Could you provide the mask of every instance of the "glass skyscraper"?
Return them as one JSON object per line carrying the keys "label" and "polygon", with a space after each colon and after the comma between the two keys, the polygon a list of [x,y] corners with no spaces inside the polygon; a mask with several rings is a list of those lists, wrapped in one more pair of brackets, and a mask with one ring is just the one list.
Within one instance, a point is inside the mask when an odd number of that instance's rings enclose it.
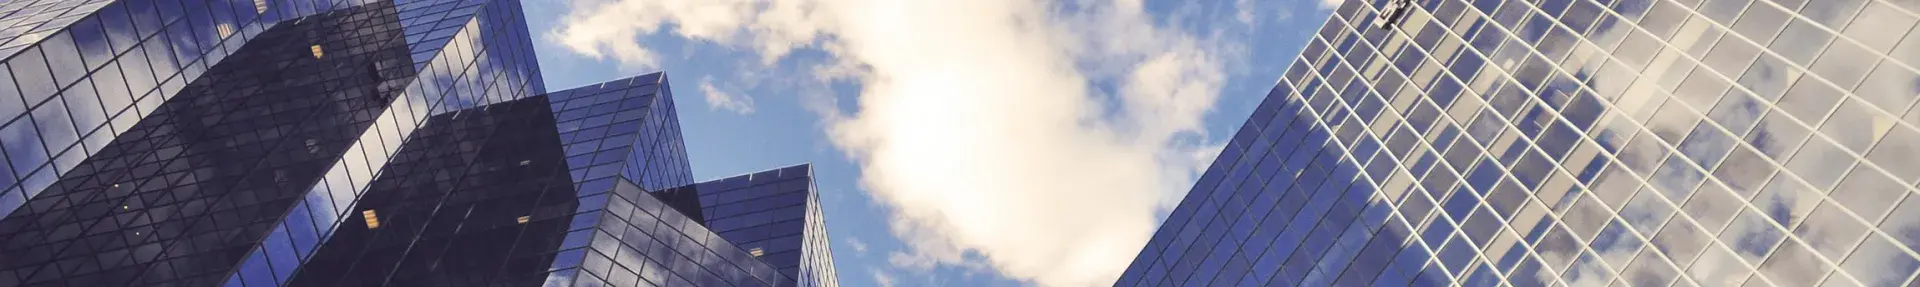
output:
{"label": "glass skyscraper", "polygon": [[668,190],[682,198],[697,197],[698,206],[686,205],[677,208],[698,210],[683,213],[700,214],[701,220],[718,235],[760,257],[786,275],[801,281],[805,285],[824,285],[837,281],[829,250],[824,218],[819,205],[810,163],[715,180]]}
{"label": "glass skyscraper", "polygon": [[[744,242],[703,220],[668,205],[715,205],[708,198],[676,198],[667,191],[694,185],[665,74],[656,73],[551,93],[544,88],[518,0],[134,0],[78,1],[29,0],[0,3],[0,155],[0,286],[683,286],[834,286],[824,239],[797,254],[763,258],[760,247],[787,248],[762,238]],[[765,211],[793,217],[786,205],[754,204],[760,210],[730,209],[743,214]],[[827,263],[790,264],[788,258],[823,258]],[[816,212],[803,215],[807,228],[823,221]],[[823,229],[807,229],[797,238],[825,237]],[[818,210],[809,197],[802,210]]]}
{"label": "glass skyscraper", "polygon": [[1353,0],[1341,4],[1115,285],[1125,286],[1301,285],[1314,286],[1898,286],[1911,285],[1920,261],[1920,198],[1911,197],[1920,178],[1920,68],[1920,0]]}

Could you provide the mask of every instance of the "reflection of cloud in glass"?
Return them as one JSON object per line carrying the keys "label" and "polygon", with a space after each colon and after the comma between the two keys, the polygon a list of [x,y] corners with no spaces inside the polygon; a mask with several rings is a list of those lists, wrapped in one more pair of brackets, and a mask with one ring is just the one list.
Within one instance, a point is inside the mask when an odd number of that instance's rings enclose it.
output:
{"label": "reflection of cloud in glass", "polygon": [[[1752,7],[1775,18],[1787,32],[1778,38],[1746,32],[1732,33],[1706,18],[1649,16],[1639,22],[1655,30],[1652,38],[1619,22],[1605,21],[1587,39],[1624,43],[1614,54],[1618,62],[1584,60],[1566,72],[1593,78],[1586,83],[1613,105],[1587,134],[1615,153],[1623,166],[1611,166],[1590,188],[1601,204],[1615,206],[1628,228],[1610,225],[1591,240],[1594,255],[1617,270],[1631,264],[1629,274],[1653,274],[1630,258],[1661,259],[1639,252],[1643,236],[1652,237],[1659,252],[1688,267],[1692,278],[1705,285],[1738,285],[1745,280],[1745,265],[1759,265],[1765,279],[1779,286],[1814,286],[1864,238],[1876,238],[1859,219],[1875,220],[1892,211],[1884,231],[1920,244],[1920,208],[1894,207],[1920,173],[1911,159],[1920,156],[1920,142],[1894,139],[1920,139],[1909,127],[1897,123],[1903,117],[1884,110],[1903,111],[1920,95],[1920,76],[1873,53],[1880,39],[1902,39],[1906,30],[1885,33],[1863,45],[1832,35],[1813,23],[1832,23],[1858,9],[1859,1],[1809,9],[1813,22],[1781,16],[1773,6]],[[1540,277],[1562,277],[1568,285],[1594,285],[1593,265],[1567,244],[1566,232],[1555,229],[1535,250],[1549,263],[1579,259],[1564,276],[1542,273]],[[1872,255],[1853,255],[1859,260],[1898,263],[1874,268],[1845,268],[1851,277],[1868,284],[1899,283],[1914,270],[1912,258],[1899,249]],[[1719,1],[1699,7],[1713,19],[1729,23],[1746,2]],[[1620,1],[1615,11],[1637,11],[1656,5],[1646,1]],[[1565,219],[1569,227],[1589,223],[1576,203]],[[1490,106],[1523,105],[1527,98],[1492,97]],[[1530,72],[1511,58],[1495,58],[1502,68]],[[1546,51],[1570,45],[1549,38],[1536,47]],[[1528,22],[1517,32],[1524,37],[1545,32]],[[1920,58],[1920,50],[1893,50],[1895,58]],[[1622,167],[1644,176],[1651,188],[1644,190]],[[1697,261],[1691,260],[1708,238],[1717,238]],[[1743,36],[1768,41],[1765,53]],[[1470,125],[1467,130],[1496,130],[1498,125]],[[1639,78],[1615,70],[1641,67]],[[1831,39],[1839,39],[1838,48],[1821,52]],[[1684,216],[1666,220],[1684,202]],[[1858,155],[1866,155],[1868,164],[1856,165]],[[1665,39],[1672,48],[1645,39]],[[1799,67],[1813,67],[1815,78]],[[1711,227],[1701,232],[1695,221]],[[1860,97],[1837,96],[1849,91]]]}

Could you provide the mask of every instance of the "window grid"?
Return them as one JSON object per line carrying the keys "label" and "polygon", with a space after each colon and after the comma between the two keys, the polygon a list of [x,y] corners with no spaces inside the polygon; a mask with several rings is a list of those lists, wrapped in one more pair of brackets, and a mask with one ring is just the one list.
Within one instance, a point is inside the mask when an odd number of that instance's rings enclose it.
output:
{"label": "window grid", "polygon": [[[1914,113],[1898,119],[1914,102],[1910,96],[1884,108],[1885,99],[1856,94],[1821,107],[1814,121],[1795,117],[1773,120],[1783,107],[1763,98],[1780,99],[1787,88],[1755,86],[1747,77],[1768,73],[1761,68],[1783,68],[1820,79],[1796,83],[1828,85],[1844,93],[1867,92],[1874,79],[1884,73],[1894,81],[1913,74],[1913,63],[1902,61],[1883,47],[1904,47],[1920,40],[1898,39],[1913,27],[1912,6],[1874,1],[1855,6],[1893,8],[1878,21],[1907,28],[1890,32],[1895,40],[1867,43],[1822,22],[1810,27],[1838,38],[1835,43],[1878,46],[1863,69],[1848,75],[1822,73],[1828,59],[1767,62],[1787,56],[1753,40],[1779,33],[1748,29],[1732,19],[1748,19],[1749,10],[1787,15],[1779,24],[1820,21],[1787,8],[1801,3],[1713,0],[1675,8],[1679,2],[1627,0],[1594,2],[1557,0],[1523,1],[1422,1],[1398,27],[1399,33],[1382,33],[1366,23],[1375,12],[1354,1],[1339,8],[1263,105],[1221,156],[1121,280],[1122,285],[1193,284],[1186,268],[1215,268],[1213,256],[1187,254],[1209,251],[1215,228],[1208,226],[1217,207],[1243,208],[1231,201],[1256,196],[1260,184],[1238,185],[1266,149],[1246,146],[1248,137],[1261,137],[1260,144],[1273,142],[1261,126],[1270,109],[1306,110],[1302,117],[1317,119],[1309,132],[1327,136],[1324,146],[1342,151],[1335,158],[1391,163],[1387,166],[1350,167],[1370,185],[1393,189],[1374,196],[1369,208],[1405,209],[1410,202],[1395,202],[1399,196],[1416,197],[1396,189],[1438,191],[1432,200],[1420,199],[1426,210],[1440,209],[1459,199],[1465,211],[1439,212],[1431,218],[1405,222],[1425,233],[1427,222],[1447,222],[1446,228],[1464,228],[1497,206],[1488,196],[1505,193],[1496,187],[1522,181],[1530,192],[1519,199],[1526,206],[1510,207],[1520,214],[1547,204],[1552,210],[1537,213],[1540,228],[1579,223],[1577,249],[1548,269],[1566,273],[1545,280],[1549,285],[1593,275],[1572,274],[1581,266],[1598,266],[1607,280],[1622,283],[1637,279],[1618,271],[1643,270],[1643,265],[1669,261],[1667,234],[1711,225],[1708,236],[1737,238],[1749,228],[1770,231],[1772,241],[1751,253],[1741,242],[1716,243],[1712,240],[1664,269],[1668,279],[1681,278],[1678,284],[1723,285],[1693,282],[1705,270],[1687,263],[1714,260],[1750,261],[1751,283],[1796,285],[1835,280],[1862,280],[1873,285],[1911,281],[1914,268],[1912,246],[1894,242],[1885,227],[1909,210],[1902,199],[1912,191],[1913,176],[1886,176],[1907,171],[1885,168],[1877,158],[1896,158],[1903,147],[1893,142],[1913,130]],[[1832,238],[1820,233],[1805,234],[1808,216],[1832,216],[1880,227],[1851,238]],[[1524,242],[1513,243],[1529,264],[1505,263],[1491,277],[1502,282],[1536,264],[1545,251],[1535,244],[1541,235],[1537,227]],[[1626,50],[1649,34],[1660,40],[1672,36],[1676,29],[1713,36],[1690,44],[1658,40],[1646,57],[1660,54],[1659,58],[1628,59]],[[1872,131],[1867,139],[1844,138],[1821,127],[1861,121],[1844,110],[1850,107],[1874,113]],[[1439,240],[1413,239],[1414,249],[1439,265],[1444,249],[1463,233],[1449,229]],[[1778,147],[1763,136],[1781,132],[1769,129],[1780,121],[1800,129],[1785,131],[1808,142],[1803,148],[1797,139],[1786,151],[1757,155]],[[1825,157],[1813,147],[1851,159],[1822,174],[1809,174],[1805,158]],[[1859,277],[1855,261],[1892,260],[1894,278]],[[1215,280],[1262,277],[1251,282],[1265,284],[1263,275],[1289,279],[1283,284],[1299,284],[1297,271],[1228,269],[1248,272],[1245,277],[1223,276]],[[1749,163],[1773,166],[1757,179],[1740,179],[1729,189],[1721,183],[1725,171],[1737,176]],[[1692,215],[1697,206],[1726,205],[1715,199],[1731,195],[1743,201],[1723,215]],[[1621,259],[1595,258],[1602,242],[1620,242],[1623,235],[1630,243]],[[1832,254],[1826,249],[1850,250],[1871,248],[1898,250],[1897,258],[1867,258],[1880,254]],[[1817,274],[1791,274],[1792,267],[1776,257],[1815,261]],[[1482,265],[1452,263],[1434,270],[1479,268],[1499,254],[1467,255]],[[1457,269],[1436,278],[1475,286],[1484,283]],[[1340,272],[1346,257],[1325,257],[1313,272]],[[1870,13],[1857,8],[1837,16],[1835,27],[1845,27]],[[1636,97],[1652,94],[1651,108],[1642,113],[1625,107],[1644,104],[1620,94]],[[1536,197],[1550,188],[1573,188],[1558,200]],[[1522,233],[1513,216],[1495,216],[1492,221]],[[1659,31],[1638,25],[1674,18],[1693,24],[1666,23]],[[1890,196],[1896,202],[1857,207],[1872,198]],[[1472,180],[1481,167],[1499,181]],[[1485,238],[1512,238],[1507,228],[1498,228]],[[1668,118],[1689,120],[1678,127],[1659,127]],[[1753,113],[1745,119],[1727,118],[1723,111],[1742,112]],[[1624,186],[1624,193],[1580,192]],[[1256,248],[1242,248],[1250,258],[1264,258]],[[1788,213],[1762,212],[1764,207],[1787,208]],[[1600,81],[1623,75],[1626,82],[1615,84]],[[1892,193],[1860,191],[1892,186]],[[1461,242],[1463,246],[1489,250],[1477,242]],[[1466,67],[1439,65],[1468,59]],[[1491,119],[1493,132],[1476,131]],[[1521,96],[1518,103],[1502,102],[1509,95]],[[1828,54],[1824,43],[1810,55]],[[1666,212],[1648,218],[1633,212]],[[1835,85],[1835,76],[1846,78],[1848,85]],[[1740,50],[1757,45],[1761,47],[1743,56]],[[1703,195],[1696,188],[1717,198],[1692,200]],[[1834,248],[1827,240],[1849,240]],[[1674,64],[1676,73],[1657,73]],[[1397,212],[1389,212],[1388,219],[1405,218]],[[1413,96],[1423,97],[1417,101],[1401,100]],[[1454,156],[1463,146],[1468,153]],[[1800,196],[1791,189],[1807,189]],[[1703,91],[1712,97],[1697,98]],[[1694,216],[1713,216],[1709,221]]]}

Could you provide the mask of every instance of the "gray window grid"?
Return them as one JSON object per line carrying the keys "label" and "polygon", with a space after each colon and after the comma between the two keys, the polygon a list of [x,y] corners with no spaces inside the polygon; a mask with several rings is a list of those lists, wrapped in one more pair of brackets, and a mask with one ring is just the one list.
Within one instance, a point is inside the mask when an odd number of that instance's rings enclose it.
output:
{"label": "gray window grid", "polygon": [[[1624,117],[1620,113],[1621,109],[1613,105],[1612,101],[1613,99],[1609,99],[1599,103],[1609,110],[1615,111],[1607,113],[1605,117],[1594,119],[1593,120],[1599,121],[1594,123],[1592,129],[1596,134],[1590,135],[1578,135],[1579,139],[1578,143],[1584,143],[1575,148],[1586,148],[1591,149],[1592,146],[1599,141],[1595,139],[1602,135],[1598,133],[1608,128],[1607,125],[1610,121],[1626,120],[1626,123],[1638,125],[1637,121],[1643,121],[1647,119],[1612,119],[1615,118]],[[1695,173],[1699,176],[1706,177],[1707,175],[1702,171],[1700,171],[1700,164],[1695,163],[1687,159],[1695,155],[1683,152],[1677,149],[1679,145],[1688,144],[1685,139],[1674,139],[1672,144],[1654,142],[1654,146],[1661,149],[1661,155],[1670,154],[1668,153],[1680,155],[1670,160],[1690,168],[1695,169]],[[1328,55],[1316,54],[1315,55],[1316,47],[1321,47],[1318,49],[1326,49],[1321,45],[1329,46],[1333,46],[1331,42],[1326,42],[1329,40],[1322,38],[1316,38],[1316,42],[1311,45],[1315,45],[1308,48],[1309,54],[1303,55],[1295,65],[1294,70],[1298,70],[1305,66],[1300,65],[1303,63],[1328,63],[1318,59]],[[1701,121],[1698,125],[1713,128],[1706,131],[1719,131],[1724,133],[1725,129],[1714,119],[1706,117],[1711,115],[1707,113],[1693,112],[1691,108],[1687,108],[1683,105],[1676,105],[1673,107],[1678,107],[1695,115],[1693,119]],[[1562,116],[1558,110],[1554,109],[1547,109],[1542,106],[1536,105],[1534,106],[1530,100],[1525,106],[1532,106],[1536,109],[1545,113],[1551,116],[1555,123],[1559,123],[1560,119],[1566,119],[1566,117]],[[1332,114],[1347,115],[1343,112],[1355,110],[1358,110],[1360,104],[1348,103],[1345,100],[1333,99],[1342,103],[1342,105],[1334,106],[1345,110],[1332,110]],[[1347,6],[1342,8],[1344,16],[1357,19],[1360,12],[1368,12],[1366,11],[1358,11],[1355,9],[1351,9],[1355,6],[1350,2]],[[1826,187],[1831,188],[1842,185],[1847,183],[1839,181],[1852,177],[1850,175],[1842,174],[1843,175],[1834,176],[1834,182],[1831,183]],[[1701,55],[1697,57],[1694,55],[1687,55],[1684,54],[1680,55],[1682,59],[1691,63],[1700,63],[1699,59],[1711,55]],[[1358,64],[1350,62],[1340,64],[1342,69],[1335,73],[1352,73],[1347,71],[1357,69],[1352,66]],[[1642,245],[1653,242],[1644,239],[1648,237],[1640,235],[1641,231],[1636,231],[1629,229],[1629,234],[1633,234],[1636,239],[1640,239]],[[1597,169],[1604,170],[1620,170],[1614,167],[1620,166],[1622,162],[1610,161],[1611,163],[1600,167]],[[1680,205],[1671,204],[1667,204],[1666,207],[1677,215],[1686,215],[1686,213],[1677,208]],[[1458,43],[1462,41],[1458,37],[1458,35],[1453,34],[1454,31],[1446,31],[1449,37],[1447,40],[1451,43]],[[1605,13],[1600,17],[1613,17],[1616,19],[1621,19],[1619,14],[1618,14],[1610,9],[1602,11]],[[1364,133],[1373,138],[1378,139],[1387,138],[1376,135],[1381,133],[1383,133],[1377,129],[1373,131],[1363,131]],[[1649,185],[1655,183],[1649,182],[1641,182],[1642,178],[1637,178],[1632,181],[1635,185],[1652,187],[1657,185]],[[1736,84],[1732,83],[1728,83],[1727,85],[1739,87],[1734,90],[1750,93],[1754,92],[1747,90],[1743,83]],[[1710,69],[1702,69],[1704,70],[1708,70],[1705,75],[1724,77],[1721,71]],[[1739,144],[1729,148],[1738,151],[1737,148],[1755,149],[1750,144],[1744,143],[1739,143]],[[1776,232],[1783,232],[1778,228],[1784,228],[1780,224],[1771,222],[1771,220],[1762,220],[1761,222],[1769,224],[1772,227],[1776,228]],[[1815,257],[1818,258],[1822,258],[1823,262],[1830,268],[1837,270],[1840,264],[1835,264],[1830,260],[1826,260],[1822,257]],[[1334,24],[1344,23],[1337,15],[1336,18],[1328,20],[1328,28],[1332,28]],[[1505,130],[1505,138],[1513,138],[1512,133],[1511,132],[1517,131],[1512,127],[1507,127]],[[1419,143],[1419,149],[1428,150],[1440,150],[1430,146],[1426,143]],[[1332,86],[1344,84],[1344,81],[1334,80],[1325,80],[1329,86]],[[1777,166],[1784,166],[1775,161],[1771,158],[1761,158],[1764,162]],[[1853,217],[1857,220],[1859,216],[1855,214],[1850,210],[1839,209],[1848,216]],[[1728,33],[1733,35],[1727,39],[1735,39],[1746,40],[1745,36],[1740,35],[1736,33]],[[1382,110],[1395,112],[1398,113],[1398,108],[1391,106],[1387,106],[1385,107],[1381,107]],[[1418,108],[1431,108],[1431,101],[1418,101],[1423,104]],[[1890,205],[1883,208],[1887,210],[1881,212],[1890,213],[1894,211],[1893,209],[1899,207],[1897,206]],[[1750,210],[1756,210],[1752,204],[1752,203],[1743,202],[1740,204]],[[1711,25],[1716,25],[1715,28],[1732,31],[1723,25],[1716,23],[1707,23]],[[1365,42],[1363,40],[1362,45],[1358,45],[1355,49],[1358,50],[1362,48],[1370,47],[1371,43]],[[1559,171],[1555,171],[1554,174],[1561,177],[1566,177],[1567,174],[1564,169]],[[1608,216],[1608,222],[1623,222],[1621,218],[1616,218],[1612,216]],[[1878,170],[1869,163],[1864,162],[1860,165],[1871,170]],[[1421,10],[1416,10],[1416,16],[1408,18],[1417,19],[1427,19],[1417,14],[1425,12]],[[1904,64],[1894,62],[1896,61],[1886,60],[1881,62],[1897,63],[1895,65],[1900,65],[1910,71],[1912,70],[1911,67],[1904,67]],[[1718,179],[1714,180],[1704,180],[1705,184],[1718,185]],[[1583,196],[1587,198],[1575,204],[1582,204],[1587,202],[1591,202],[1592,196]],[[1908,123],[1904,124],[1895,124],[1894,127],[1889,129],[1906,128],[1911,128],[1903,126],[1912,123]],[[1858,154],[1848,153],[1851,155],[1858,161],[1866,158]],[[1555,211],[1551,218],[1554,221],[1561,221],[1558,217],[1560,213]],[[1618,210],[1617,208],[1607,207],[1608,203],[1598,203],[1600,207],[1605,207],[1609,210]],[[1496,168],[1502,169],[1502,173],[1511,174],[1512,172],[1505,170],[1507,167],[1496,165]],[[1611,57],[1601,57],[1604,63],[1613,63],[1618,60],[1607,60]],[[1586,189],[1588,185],[1587,183],[1573,183],[1582,189]],[[1530,56],[1538,57],[1541,55],[1536,51],[1527,51]],[[1447,169],[1453,177],[1460,178],[1460,174],[1449,169]],[[1787,242],[1794,243],[1799,243],[1800,238],[1794,237],[1788,237],[1790,238],[1794,238]],[[1435,128],[1434,130],[1414,129],[1435,133],[1439,133],[1439,128]],[[1770,249],[1769,252],[1784,252],[1785,248]],[[1584,92],[1593,93],[1594,91],[1585,87],[1581,87],[1580,90]],[[1341,149],[1352,150],[1344,145],[1338,144],[1329,145],[1343,148]],[[1424,66],[1431,67],[1438,62],[1427,61]],[[1745,68],[1748,64],[1746,63],[1741,63],[1741,65],[1732,67],[1738,69]],[[1402,124],[1402,122],[1395,122],[1393,126],[1400,126],[1402,130],[1406,130]],[[1488,25],[1495,29],[1500,29],[1504,32],[1505,28],[1495,25]],[[1556,160],[1562,156],[1569,156],[1569,154],[1557,154],[1553,156]],[[1552,72],[1559,74],[1560,67],[1552,67]],[[1657,196],[1651,197],[1665,203],[1666,199]],[[1805,69],[1807,67],[1795,64],[1792,68]],[[1590,46],[1592,44],[1585,41],[1577,41],[1576,43],[1584,44]],[[1505,119],[1510,116],[1505,115],[1494,115],[1498,118]],[[1862,151],[1873,150],[1876,148],[1870,146],[1862,149]],[[1412,24],[1410,25],[1401,25],[1404,27],[1418,27],[1419,24]],[[1866,242],[1858,242],[1853,244],[1858,247],[1862,244],[1869,244]],[[1716,49],[1716,46],[1709,45],[1706,50],[1711,50]],[[1416,46],[1414,50],[1425,51],[1425,48]],[[1318,78],[1326,75],[1319,75],[1319,73],[1314,73],[1313,77]],[[1477,13],[1470,13],[1465,17],[1475,17]],[[1325,37],[1327,34],[1325,32],[1334,30],[1323,30],[1321,36]],[[1528,148],[1534,152],[1539,152],[1537,147]],[[1523,144],[1529,141],[1523,139],[1516,139]],[[1452,124],[1455,127],[1466,128],[1464,125]],[[1756,276],[1762,278],[1760,282],[1763,282],[1767,280],[1765,276]],[[1807,212],[1816,212],[1809,205]],[[1478,204],[1483,208],[1490,205],[1484,203]],[[1320,94],[1316,94],[1317,97],[1330,95],[1325,93]],[[1820,137],[1810,137],[1817,139],[1826,139],[1827,137],[1822,136]],[[1461,3],[1461,2],[1456,1],[1448,3],[1457,5]],[[1721,163],[1717,162],[1705,164],[1710,166]],[[1468,115],[1475,113],[1477,111],[1468,110]],[[1553,24],[1552,27],[1564,27],[1559,24]],[[1298,73],[1289,71],[1289,75],[1298,75]],[[1828,109],[1836,109],[1840,107],[1839,103],[1835,107],[1831,107]],[[1321,124],[1320,128],[1330,130],[1332,130]],[[1359,37],[1357,33],[1353,33],[1355,34],[1347,37]],[[1767,103],[1767,108],[1772,108],[1772,103]],[[1428,140],[1432,140],[1432,134],[1427,135]],[[1431,248],[1429,248],[1428,252],[1434,254],[1439,254],[1436,252],[1432,252]],[[1252,122],[1261,120],[1257,118],[1250,121],[1250,126]],[[1150,245],[1148,252],[1152,252],[1153,245]],[[1334,120],[1322,120],[1328,123],[1334,122]],[[1396,174],[1394,178],[1400,178],[1402,174]],[[1637,195],[1625,195],[1629,197],[1641,197]],[[1167,231],[1174,231],[1170,229],[1163,229],[1163,234]],[[1584,237],[1580,243],[1586,246]],[[1136,262],[1136,266],[1137,266],[1147,262]],[[1521,6],[1528,8],[1527,10],[1532,11],[1533,7]],[[1392,41],[1400,41],[1400,38],[1395,37]],[[1485,160],[1493,160],[1482,155],[1481,158],[1485,158]],[[1611,44],[1610,43],[1606,49],[1611,49],[1613,44]],[[1474,97],[1459,97],[1462,99],[1468,99]],[[1479,140],[1469,138],[1469,140],[1477,142]],[[1766,51],[1767,54],[1771,55],[1773,51]],[[1720,80],[1724,83],[1728,81],[1723,78]],[[1301,82],[1305,82],[1309,79],[1300,79]],[[1767,3],[1769,2],[1753,1],[1757,3]],[[1408,38],[1413,38],[1415,35],[1408,35]],[[1364,52],[1370,52],[1373,50],[1361,50]],[[1815,198],[1816,202],[1815,204],[1818,204],[1819,198]],[[1843,277],[1846,275],[1834,275],[1837,277]],[[1489,22],[1493,21],[1490,19],[1482,19]],[[1662,48],[1669,44],[1662,43]],[[1461,79],[1461,81],[1471,80],[1471,78],[1467,79]],[[1648,176],[1656,176],[1653,174],[1644,174]],[[1844,274],[1844,272],[1837,272],[1834,274]],[[1606,21],[1606,18],[1595,21]],[[1884,58],[1888,55],[1877,55]],[[1635,172],[1651,172],[1649,171],[1632,171]],[[1725,157],[1730,155],[1718,155],[1721,157]],[[1216,166],[1216,169],[1225,167],[1220,166]],[[1512,1],[1511,3],[1519,3],[1519,1]],[[1482,59],[1492,58],[1482,56]],[[1560,60],[1557,56],[1554,60],[1558,61]],[[1483,72],[1479,75],[1486,75],[1488,74]],[[1309,109],[1319,109],[1317,106]],[[1578,132],[1578,134],[1584,134],[1587,132]],[[1257,156],[1252,153],[1247,156]],[[1352,33],[1352,31],[1342,31],[1348,33]],[[1502,218],[1503,225],[1507,225]],[[1911,256],[1911,252],[1907,252],[1908,256]],[[1479,55],[1479,52],[1474,52],[1475,55]],[[1349,117],[1346,121],[1352,122]],[[1694,219],[1689,218],[1688,222],[1690,222]],[[1632,264],[1630,263],[1623,263],[1621,265]],[[1699,15],[1697,14],[1687,13],[1690,15]],[[1755,60],[1747,60],[1747,62],[1752,62]],[[1706,104],[1712,105],[1714,103],[1710,102]],[[1647,132],[1639,132],[1642,134],[1647,134]],[[1174,224],[1177,222],[1169,222],[1169,224]],[[1740,17],[1736,13],[1735,18]],[[1696,196],[1692,194],[1688,194],[1688,196]],[[1450,120],[1448,121],[1441,121],[1444,122],[1453,122]],[[1471,11],[1476,9],[1465,9]],[[1625,22],[1614,22],[1617,24]],[[1511,42],[1511,40],[1505,40],[1503,41]],[[1386,154],[1388,152],[1381,152],[1382,154]],[[1532,12],[1530,14],[1539,13],[1537,12]],[[1518,34],[1507,33],[1512,35],[1516,35]],[[1739,72],[1737,71],[1733,71],[1728,73]],[[1791,173],[1790,171],[1788,172],[1780,172],[1783,173]],[[1583,46],[1580,48],[1586,48],[1587,46]],[[1336,59],[1328,58],[1331,60],[1338,60]],[[1503,69],[1493,71],[1500,71],[1506,69]],[[1293,94],[1293,96],[1296,96],[1300,94]],[[1881,137],[1885,137],[1887,135],[1881,135]],[[1904,193],[1899,195],[1904,197]],[[1377,62],[1374,64],[1378,65],[1380,63]],[[1436,218],[1441,218],[1443,217],[1436,216]],[[1671,101],[1675,103],[1680,101]],[[1883,141],[1886,139],[1877,139]],[[1645,188],[1641,188],[1644,190],[1649,190]],[[1680,199],[1684,201],[1685,197]],[[1663,222],[1654,222],[1658,224]],[[1906,248],[1897,248],[1903,250]],[[1512,179],[1509,175],[1507,178]],[[1591,194],[1589,193],[1580,193],[1583,194]],[[1542,14],[1534,14],[1543,16]],[[1799,17],[1799,15],[1795,15],[1795,17]],[[1911,22],[1907,25],[1911,26]],[[1832,33],[1832,31],[1828,31],[1828,33]],[[1370,86],[1368,90],[1372,90]],[[1850,86],[1848,90],[1852,90]],[[1394,161],[1402,161],[1397,159]],[[1702,183],[1694,183],[1698,185]],[[1745,9],[1740,10],[1745,12]],[[1580,31],[1584,34],[1585,31]],[[1717,43],[1709,43],[1712,44],[1719,44]],[[1305,95],[1305,92],[1300,93]],[[1774,5],[1770,3],[1767,5]],[[1314,112],[1317,114],[1321,112]],[[1752,119],[1756,121],[1759,119]],[[1343,78],[1348,76],[1342,76]],[[1740,137],[1736,135],[1736,138]],[[1598,28],[1593,28],[1597,30]],[[1508,87],[1513,87],[1509,85]],[[1489,151],[1490,156],[1491,151]],[[1560,169],[1556,167],[1555,169]]]}
{"label": "gray window grid", "polygon": [[[1554,113],[1558,114],[1557,113],[1559,112],[1552,110],[1548,109],[1550,110],[1543,110],[1545,111]],[[1744,203],[1742,204],[1747,204],[1747,207],[1751,208],[1755,208],[1749,203]],[[1674,149],[1670,147],[1667,147],[1668,151],[1674,151]],[[1774,227],[1781,227],[1779,224],[1776,223],[1775,222]],[[1593,140],[1590,138],[1583,138],[1583,140]],[[1420,19],[1423,17],[1413,17],[1416,19]],[[1420,49],[1422,48],[1416,47],[1412,47],[1416,49]],[[1431,102],[1423,101],[1421,102],[1425,103],[1429,103]],[[1838,264],[1833,264],[1829,262],[1828,264],[1832,265],[1836,265]],[[1315,39],[1317,40],[1324,41],[1323,39]],[[1451,34],[1451,31],[1446,31],[1450,34]],[[1534,54],[1538,55],[1537,51],[1536,53],[1535,51]],[[1713,124],[1711,123],[1702,123],[1705,124]],[[1428,62],[1426,63],[1430,64],[1433,62]],[[1387,109],[1391,109],[1391,107],[1387,107]],[[1337,101],[1339,101],[1339,99],[1334,99]],[[1563,174],[1564,176],[1564,172],[1559,174]],[[1516,3],[1514,2],[1508,2],[1511,3]],[[1453,35],[1456,37],[1457,37],[1457,35]],[[1558,68],[1556,67],[1555,69],[1557,70]],[[1454,174],[1457,176],[1458,176],[1458,174]],[[1330,23],[1332,23],[1331,20]],[[1558,220],[1557,217],[1556,220]],[[1690,57],[1692,56],[1687,56]],[[1430,148],[1432,147],[1427,147]],[[1763,1],[1762,3],[1764,3]],[[1610,11],[1609,13],[1611,13]],[[1559,115],[1555,115],[1557,116]],[[1509,122],[1511,122],[1510,120]],[[1511,130],[1510,128],[1509,130]],[[1370,131],[1369,133],[1371,133]],[[1469,140],[1471,140],[1470,138]],[[1584,185],[1583,183],[1582,185]],[[1850,211],[1849,213],[1851,213]],[[1584,90],[1584,87],[1583,88]],[[1744,143],[1743,144],[1744,146]],[[1664,145],[1663,146],[1664,148]],[[1696,167],[1697,169],[1697,166]]]}

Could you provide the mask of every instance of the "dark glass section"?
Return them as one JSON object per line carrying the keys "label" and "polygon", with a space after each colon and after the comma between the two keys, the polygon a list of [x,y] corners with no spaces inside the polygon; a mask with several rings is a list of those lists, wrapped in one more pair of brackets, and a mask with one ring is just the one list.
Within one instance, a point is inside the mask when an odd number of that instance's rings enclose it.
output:
{"label": "dark glass section", "polygon": [[[833,280],[824,227],[810,181],[781,183],[786,202],[770,208],[784,218],[778,236],[736,230],[734,237],[753,238],[751,251],[708,229],[707,207],[695,188],[665,73],[655,73],[539,96],[545,92],[518,0],[24,0],[0,2],[0,160],[0,286],[474,286],[478,285],[831,286]],[[808,177],[811,170],[803,166],[779,170],[773,178]]]}
{"label": "dark glass section", "polygon": [[551,93],[550,98],[558,119],[562,139],[566,146],[568,158],[575,180],[581,182],[611,181],[617,176],[633,182],[652,192],[694,183],[687,158],[670,87],[664,72],[644,75]]}
{"label": "dark glass section", "polygon": [[[831,286],[835,276],[829,250],[825,247],[824,220],[819,214],[810,165],[804,164],[795,166],[704,182],[688,187],[667,190],[671,192],[691,190],[698,194],[699,212],[705,216],[704,224],[721,237],[779,269],[785,275],[802,281],[800,286]],[[671,198],[676,196],[656,193],[658,197]]]}
{"label": "dark glass section", "polygon": [[651,192],[649,194],[681,213],[705,225],[708,223],[703,212],[697,185],[681,186],[664,190]]}
{"label": "dark glass section", "polygon": [[579,203],[567,174],[546,97],[534,97],[434,116],[403,146],[361,199],[346,221],[294,276],[289,286],[481,286],[540,286],[544,281],[546,268],[552,264]]}
{"label": "dark glass section", "polygon": [[81,159],[89,157],[182,91],[191,82],[196,81],[269,28],[285,20],[386,0],[124,0],[110,1],[24,0],[0,2],[0,67],[0,118],[0,153],[7,155],[7,166],[0,166],[0,184],[9,188],[0,192],[0,214],[9,213],[75,168]]}
{"label": "dark glass section", "polygon": [[266,239],[252,250],[239,269],[227,279],[227,286],[273,286],[282,284],[319,243],[325,241],[337,226],[351,223],[343,219],[354,210],[354,203],[393,155],[428,117],[458,110],[535,95],[542,91],[518,1],[474,0],[425,0],[400,2],[397,7],[414,67],[420,67],[419,74],[405,88],[405,92],[382,113],[376,115],[373,127],[357,135],[352,146],[326,169],[325,180],[309,185],[305,196],[273,230]]}
{"label": "dark glass section", "polygon": [[[316,16],[274,27],[191,83],[90,158],[86,158],[42,192],[0,222],[0,269],[0,281],[89,286],[147,284],[215,285],[258,243],[306,190],[394,98],[413,73],[406,46],[392,5],[368,5]],[[334,51],[323,56],[312,54],[313,47]]]}

